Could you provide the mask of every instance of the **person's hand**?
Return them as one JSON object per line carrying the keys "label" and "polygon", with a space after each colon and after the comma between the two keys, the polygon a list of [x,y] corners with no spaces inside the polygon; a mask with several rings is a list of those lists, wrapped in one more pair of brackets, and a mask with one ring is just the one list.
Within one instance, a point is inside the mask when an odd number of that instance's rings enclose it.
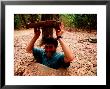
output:
{"label": "person's hand", "polygon": [[62,22],[59,30],[58,28],[56,31],[56,36],[61,36],[64,32],[64,24]]}
{"label": "person's hand", "polygon": [[41,32],[40,33],[40,29],[36,28],[34,28],[34,35],[37,37],[39,37]]}

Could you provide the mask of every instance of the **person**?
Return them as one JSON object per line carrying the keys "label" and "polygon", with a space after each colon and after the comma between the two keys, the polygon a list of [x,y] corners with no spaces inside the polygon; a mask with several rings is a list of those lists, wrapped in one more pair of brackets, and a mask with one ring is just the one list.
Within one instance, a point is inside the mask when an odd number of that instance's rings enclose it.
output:
{"label": "person", "polygon": [[[33,55],[37,62],[49,67],[52,68],[56,69],[61,68],[66,68],[70,66],[70,62],[73,61],[74,57],[73,56],[72,51],[66,43],[62,37],[62,35],[64,32],[64,25],[61,25],[60,28],[62,30],[56,30],[56,33],[57,39],[53,38],[54,37],[49,37],[44,40],[44,48],[34,48],[34,44],[39,37],[41,32],[39,31],[41,30],[36,30],[36,31],[33,38],[32,39],[26,49],[27,52],[29,53],[33,53]],[[58,45],[58,40],[60,44],[62,48],[62,49],[64,52],[65,53],[56,52],[56,49]]]}

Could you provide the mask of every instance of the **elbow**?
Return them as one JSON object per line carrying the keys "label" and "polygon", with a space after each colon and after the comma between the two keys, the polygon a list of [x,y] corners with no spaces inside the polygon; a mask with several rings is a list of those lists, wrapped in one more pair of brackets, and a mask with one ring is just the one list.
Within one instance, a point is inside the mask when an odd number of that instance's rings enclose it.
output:
{"label": "elbow", "polygon": [[69,53],[68,58],[69,62],[73,61],[74,60],[74,56],[72,52],[70,52],[70,55]]}
{"label": "elbow", "polygon": [[70,62],[74,60],[74,59],[73,55],[70,55],[68,59]]}
{"label": "elbow", "polygon": [[32,50],[29,50],[27,47],[26,52],[28,53],[32,53]]}
{"label": "elbow", "polygon": [[66,57],[66,62],[70,62],[74,60],[74,57],[72,56],[67,58]]}

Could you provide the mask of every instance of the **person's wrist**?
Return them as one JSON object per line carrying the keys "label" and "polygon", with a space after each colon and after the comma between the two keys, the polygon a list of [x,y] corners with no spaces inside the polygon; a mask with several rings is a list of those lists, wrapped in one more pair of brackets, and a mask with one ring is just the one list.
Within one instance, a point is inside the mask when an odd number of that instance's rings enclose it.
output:
{"label": "person's wrist", "polygon": [[63,37],[61,36],[57,36],[57,40]]}

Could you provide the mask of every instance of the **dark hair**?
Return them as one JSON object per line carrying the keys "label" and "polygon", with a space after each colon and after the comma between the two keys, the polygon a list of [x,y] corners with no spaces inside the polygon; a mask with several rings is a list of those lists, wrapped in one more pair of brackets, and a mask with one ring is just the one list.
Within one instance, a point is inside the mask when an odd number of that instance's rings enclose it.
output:
{"label": "dark hair", "polygon": [[55,47],[56,49],[58,45],[58,42],[56,38],[50,37],[48,39],[47,37],[44,41],[44,44],[53,44]]}

